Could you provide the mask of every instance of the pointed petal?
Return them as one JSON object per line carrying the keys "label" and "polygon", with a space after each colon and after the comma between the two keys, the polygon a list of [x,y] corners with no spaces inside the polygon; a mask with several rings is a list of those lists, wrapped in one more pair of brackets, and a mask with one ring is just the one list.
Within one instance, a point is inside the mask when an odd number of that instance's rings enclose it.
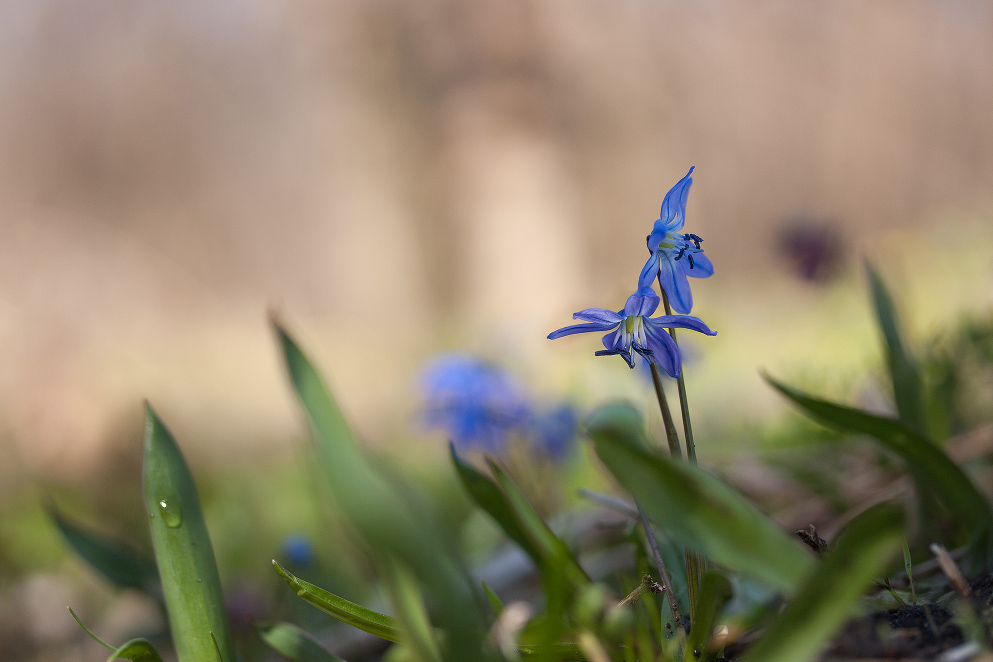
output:
{"label": "pointed petal", "polygon": [[685,315],[664,315],[654,318],[645,320],[646,324],[649,328],[661,329],[666,328],[681,328],[693,330],[709,336],[714,336],[718,333],[713,331],[702,321],[696,317]]}
{"label": "pointed petal", "polygon": [[688,173],[668,191],[663,201],[660,213],[660,220],[664,223],[667,230],[672,231],[677,231],[682,228],[685,222],[685,210],[688,194],[692,181],[691,175],[695,167],[691,167]]}
{"label": "pointed petal", "polygon": [[663,328],[648,326],[646,330],[646,337],[649,347],[654,352],[653,357],[658,365],[668,374],[673,377],[678,377],[681,367],[681,360],[679,350],[675,342]]}
{"label": "pointed petal", "polygon": [[654,251],[644,266],[639,278],[639,289],[650,285],[655,279],[659,269],[660,255],[658,251]]}
{"label": "pointed petal", "polygon": [[691,311],[693,303],[692,295],[686,275],[671,257],[663,254],[660,261],[659,279],[662,287],[666,294],[673,309],[682,314],[687,314]]}
{"label": "pointed petal", "polygon": [[660,298],[650,286],[643,286],[634,294],[628,298],[623,311],[625,316],[650,316],[657,308],[660,302]]}
{"label": "pointed petal", "polygon": [[589,322],[594,322],[616,324],[620,322],[624,317],[618,312],[600,308],[590,308],[578,312],[573,315],[573,319],[578,319]]}
{"label": "pointed petal", "polygon": [[619,347],[623,334],[619,333],[620,330],[605,334],[602,338],[602,343],[605,348],[612,351],[622,349]]}
{"label": "pointed petal", "polygon": [[706,278],[712,276],[715,271],[709,257],[702,253],[692,253],[693,263],[693,267],[689,268],[689,262],[685,265],[684,270],[687,276],[698,278]]}
{"label": "pointed petal", "polygon": [[566,336],[581,333],[601,331],[612,329],[617,326],[617,322],[612,323],[602,322],[596,322],[594,323],[580,324],[564,327],[550,333],[547,337],[549,339],[557,339]]}

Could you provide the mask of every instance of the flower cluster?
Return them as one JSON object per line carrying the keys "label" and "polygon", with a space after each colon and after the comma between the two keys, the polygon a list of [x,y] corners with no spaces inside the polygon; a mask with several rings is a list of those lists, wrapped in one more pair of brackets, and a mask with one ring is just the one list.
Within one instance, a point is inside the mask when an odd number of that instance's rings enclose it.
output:
{"label": "flower cluster", "polygon": [[428,426],[443,429],[458,451],[479,448],[496,455],[503,451],[510,436],[515,435],[528,439],[534,450],[555,461],[563,460],[571,451],[575,437],[577,416],[572,407],[564,404],[548,409],[533,404],[527,397],[523,388],[508,373],[496,366],[467,355],[449,354],[435,359],[423,373],[422,384],[426,396],[425,421]]}
{"label": "flower cluster", "polygon": [[[598,307],[577,312],[572,317],[586,322],[557,329],[548,335],[549,340],[578,333],[608,331],[603,338],[604,350],[595,352],[597,356],[620,355],[632,369],[635,365],[634,354],[642,356],[647,362],[658,366],[671,376],[678,377],[681,369],[681,359],[678,347],[666,329],[685,328],[709,335],[717,335],[699,319],[688,315],[693,303],[688,277],[706,278],[714,274],[713,266],[701,247],[702,239],[694,233],[680,233],[685,223],[685,211],[693,167],[664,197],[660,214],[647,238],[648,248],[651,254],[640,274],[637,292],[629,297],[623,309],[616,312]],[[652,317],[660,302],[651,285],[656,279],[673,309],[682,314]]]}

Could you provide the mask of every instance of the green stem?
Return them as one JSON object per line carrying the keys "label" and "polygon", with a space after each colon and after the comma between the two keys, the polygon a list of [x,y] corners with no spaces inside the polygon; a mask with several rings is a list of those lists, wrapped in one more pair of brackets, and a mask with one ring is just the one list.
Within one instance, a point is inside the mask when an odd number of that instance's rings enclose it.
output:
{"label": "green stem", "polygon": [[[687,454],[691,463],[696,464],[697,460],[694,440],[684,379],[684,373],[681,369],[677,380],[677,384],[681,413],[683,421],[684,434],[687,450]],[[666,315],[672,315],[667,295],[662,287],[661,280],[659,283]],[[671,328],[668,330],[674,342],[678,344],[675,329]]]}
{"label": "green stem", "polygon": [[661,377],[657,366],[654,362],[649,364],[656,393],[663,419],[668,443],[671,456],[678,459],[682,457],[678,435],[667,401],[663,387]]}
{"label": "green stem", "polygon": [[668,600],[674,624],[682,639],[685,632],[685,627],[681,617],[679,607],[672,586],[669,573],[663,560],[650,522],[640,505],[636,503],[639,515],[645,533],[647,545],[658,570],[663,590]]}

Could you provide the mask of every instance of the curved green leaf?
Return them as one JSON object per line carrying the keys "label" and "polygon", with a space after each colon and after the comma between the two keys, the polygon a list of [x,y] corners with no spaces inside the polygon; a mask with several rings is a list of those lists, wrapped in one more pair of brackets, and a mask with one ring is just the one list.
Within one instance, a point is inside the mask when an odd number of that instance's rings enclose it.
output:
{"label": "curved green leaf", "polygon": [[693,662],[714,659],[708,648],[708,643],[712,633],[718,613],[732,596],[732,588],[730,583],[724,575],[714,570],[708,570],[703,574],[696,611],[691,621],[692,625],[684,655],[685,662]]}
{"label": "curved green leaf", "polygon": [[457,660],[491,659],[495,654],[485,649],[486,625],[483,600],[451,551],[455,544],[443,544],[445,537],[436,525],[405,500],[395,486],[374,469],[359,449],[341,411],[317,370],[295,342],[278,324],[274,323],[292,385],[307,415],[318,456],[330,481],[331,490],[351,523],[364,539],[371,553],[399,559],[414,572],[422,584],[432,595],[438,623],[446,632],[447,657]]}
{"label": "curved green leaf", "polygon": [[266,625],[255,623],[253,625],[260,636],[271,648],[281,655],[295,662],[343,662],[343,660],[329,651],[311,635],[294,624],[283,622],[270,625]]}
{"label": "curved green leaf", "polygon": [[114,651],[108,659],[108,662],[119,659],[123,659],[130,660],[134,662],[163,662],[160,656],[149,641],[145,639],[135,639],[125,643]]}
{"label": "curved green leaf", "polygon": [[161,601],[161,588],[157,569],[154,561],[141,555],[132,549],[110,538],[84,528],[62,514],[54,504],[49,504],[46,510],[67,543],[77,554],[113,584],[122,588],[132,588],[146,593]]}
{"label": "curved green leaf", "polygon": [[195,483],[181,452],[172,436],[152,409],[146,403],[146,427],[144,443],[143,488],[154,548],[169,618],[170,627],[178,658],[184,662],[217,662],[219,655],[222,662],[235,662],[235,657],[217,569],[211,543],[203,516]]}
{"label": "curved green leaf", "polygon": [[312,605],[347,624],[374,635],[395,643],[401,639],[401,624],[397,619],[374,611],[340,597],[306,581],[300,579],[285,569],[273,559],[273,565],[276,571],[299,596]]}
{"label": "curved green leaf", "polygon": [[837,543],[823,557],[823,561],[765,635],[758,641],[745,658],[746,662],[803,662],[814,659],[850,614],[856,602],[876,576],[884,572],[887,563],[902,545],[902,513],[899,507],[883,503],[866,511],[853,520],[839,536]]}
{"label": "curved green leaf", "polygon": [[878,324],[884,340],[884,351],[900,419],[909,427],[920,432],[925,431],[925,409],[923,404],[921,380],[917,365],[904,346],[898,318],[893,300],[884,282],[870,262],[866,261],[865,266],[869,278],[872,297]]}
{"label": "curved green leaf", "polygon": [[965,472],[959,467],[937,446],[928,439],[896,420],[871,414],[858,409],[816,398],[780,382],[768,375],[763,375],[767,382],[799,406],[808,414],[825,425],[845,432],[866,434],[874,438],[905,461],[910,473],[923,488],[934,493],[954,517],[979,540],[988,538],[993,529],[993,510]]}
{"label": "curved green leaf", "polygon": [[650,518],[687,546],[727,568],[763,581],[780,590],[790,594],[815,565],[815,559],[794,540],[726,483],[699,467],[649,451],[640,417],[631,405],[607,405],[596,412],[588,423],[588,433],[593,439],[598,456],[623,487],[642,505]]}

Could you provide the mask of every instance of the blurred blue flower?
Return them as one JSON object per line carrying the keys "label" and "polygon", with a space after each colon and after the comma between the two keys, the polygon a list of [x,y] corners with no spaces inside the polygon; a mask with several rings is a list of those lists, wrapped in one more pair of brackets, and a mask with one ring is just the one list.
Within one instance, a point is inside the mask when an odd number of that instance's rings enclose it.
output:
{"label": "blurred blue flower", "polygon": [[309,565],[314,561],[315,555],[313,544],[309,537],[301,533],[293,533],[286,536],[281,543],[282,555],[290,564],[297,566],[305,566]]}
{"label": "blurred blue flower", "polygon": [[611,355],[620,355],[631,368],[635,367],[632,350],[650,363],[655,363],[671,376],[676,377],[680,374],[681,362],[679,349],[665,328],[685,328],[709,335],[716,335],[699,318],[683,315],[666,315],[655,318],[649,317],[658,307],[660,300],[651,287],[645,286],[629,297],[623,310],[616,312],[598,308],[587,309],[574,314],[572,318],[583,320],[588,323],[569,326],[556,330],[548,335],[549,340],[579,333],[602,331],[612,331],[603,336],[603,343],[606,349],[596,352],[596,356]]}
{"label": "blurred blue flower", "polygon": [[531,434],[535,450],[556,462],[564,460],[572,451],[576,437],[578,417],[574,408],[567,404],[563,404],[557,407],[536,413],[531,420]]}
{"label": "blurred blue flower", "polygon": [[500,368],[466,355],[453,354],[439,357],[424,372],[422,382],[426,396],[425,415],[427,426],[443,428],[458,451],[477,448],[496,453],[502,450],[508,435],[516,431],[522,431],[529,418],[529,410],[524,392],[514,379]]}
{"label": "blurred blue flower", "polygon": [[651,255],[639,276],[639,289],[650,285],[657,275],[674,311],[688,315],[693,304],[692,296],[687,277],[706,278],[714,274],[713,265],[700,246],[702,239],[693,233],[678,234],[685,224],[685,209],[689,190],[692,183],[691,174],[695,168],[691,167],[688,173],[664,197],[659,218],[655,222],[652,231],[647,240]]}

